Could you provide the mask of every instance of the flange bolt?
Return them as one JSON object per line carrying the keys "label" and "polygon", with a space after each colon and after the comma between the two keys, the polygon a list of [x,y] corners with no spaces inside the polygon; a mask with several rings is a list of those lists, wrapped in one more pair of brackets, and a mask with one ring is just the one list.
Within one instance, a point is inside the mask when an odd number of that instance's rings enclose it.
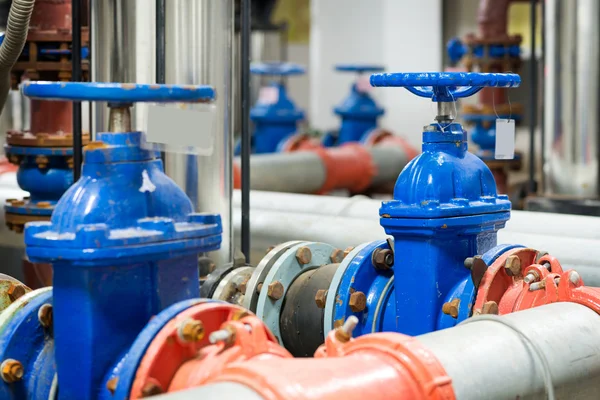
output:
{"label": "flange bolt", "polygon": [[394,261],[394,257],[393,252],[389,249],[377,249],[373,252],[372,261],[373,265],[376,269],[381,270],[388,270],[393,267]]}
{"label": "flange bolt", "polygon": [[334,263],[340,263],[343,261],[344,257],[344,251],[339,249],[334,249],[330,256],[331,262]]}
{"label": "flange bolt", "polygon": [[509,276],[517,276],[521,274],[521,262],[520,258],[516,255],[511,255],[506,259],[504,267],[506,272]]}
{"label": "flange bolt", "polygon": [[283,297],[284,289],[283,285],[278,281],[275,281],[268,285],[268,289],[267,293],[268,297],[274,300],[278,300],[282,298]]}
{"label": "flange bolt", "polygon": [[52,326],[53,320],[53,308],[51,304],[46,303],[41,306],[38,311],[38,319],[41,325],[45,328],[49,328]]}
{"label": "flange bolt", "polygon": [[335,335],[338,340],[342,342],[348,342],[352,336],[352,333],[358,324],[359,320],[356,316],[350,316],[344,323],[342,326],[336,329],[336,333]]}
{"label": "flange bolt", "polygon": [[183,342],[189,343],[193,343],[201,341],[205,337],[204,327],[202,321],[191,319],[187,319],[180,324],[177,331],[179,339]]}
{"label": "flange bolt", "polygon": [[305,265],[311,262],[312,256],[311,250],[308,247],[304,246],[298,249],[296,253],[296,258],[298,262],[302,265]]}
{"label": "flange bolt", "polygon": [[366,307],[366,297],[364,293],[360,291],[355,291],[357,292],[352,293],[349,300],[349,305],[352,311],[355,312],[359,312],[363,311]]}
{"label": "flange bolt", "polygon": [[499,313],[499,309],[498,304],[494,301],[488,301],[483,304],[483,306],[481,310],[481,314],[491,314],[498,315]]}
{"label": "flange bolt", "polygon": [[19,361],[12,359],[5,359],[0,366],[1,375],[3,380],[7,383],[12,383],[21,380],[24,374],[24,370],[23,366]]}
{"label": "flange bolt", "polygon": [[577,285],[580,283],[581,279],[581,278],[578,272],[574,271],[571,271],[569,274],[569,281],[575,285]]}
{"label": "flange bolt", "polygon": [[318,290],[315,296],[315,300],[317,307],[321,309],[325,308],[327,296],[328,291],[324,289],[319,289],[321,290]]}
{"label": "flange bolt", "polygon": [[449,315],[454,318],[457,318],[458,316],[459,311],[460,299],[456,298],[452,300],[452,301],[444,303],[442,307],[442,312],[447,315]]}

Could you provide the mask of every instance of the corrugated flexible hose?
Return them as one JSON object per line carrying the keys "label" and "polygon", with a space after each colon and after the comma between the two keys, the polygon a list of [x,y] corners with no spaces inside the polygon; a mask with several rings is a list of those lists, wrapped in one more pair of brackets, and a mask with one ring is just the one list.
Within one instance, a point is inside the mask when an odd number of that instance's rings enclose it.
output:
{"label": "corrugated flexible hose", "polygon": [[4,107],[11,85],[10,72],[20,55],[25,44],[28,32],[30,20],[33,11],[35,0],[13,0],[9,13],[6,31],[4,40],[0,48],[0,115]]}

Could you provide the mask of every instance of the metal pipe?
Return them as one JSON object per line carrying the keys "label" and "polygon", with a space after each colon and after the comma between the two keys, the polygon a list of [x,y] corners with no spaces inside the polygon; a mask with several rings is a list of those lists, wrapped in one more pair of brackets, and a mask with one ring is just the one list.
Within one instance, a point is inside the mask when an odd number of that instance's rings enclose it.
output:
{"label": "metal pipe", "polygon": [[250,193],[251,177],[250,164],[251,150],[250,113],[250,55],[251,47],[250,43],[251,35],[251,0],[243,0],[241,4],[241,55],[241,134],[242,138],[241,177],[242,201],[242,229],[241,242],[242,252],[246,258],[246,262],[249,262],[250,252]]}
{"label": "metal pipe", "polygon": [[[463,400],[487,399],[494,400],[513,398],[533,400],[546,398],[592,400],[600,397],[600,336],[596,334],[600,328],[600,317],[589,308],[575,303],[556,303],[500,317],[486,316],[471,319],[459,326],[415,337],[419,344],[407,344],[391,349],[386,348],[383,334],[375,334],[357,339],[353,344],[364,343],[360,349],[312,359],[255,359],[235,364],[233,368],[224,370],[218,382],[174,395],[165,395],[156,399],[215,399],[230,395],[231,391],[255,399],[268,394],[268,398],[292,398],[296,399],[337,398],[336,394],[344,393],[344,398],[357,399],[370,391],[375,398],[390,398],[390,393],[415,395],[423,381],[438,376],[442,379],[449,377],[455,398]],[[410,360],[411,367],[419,355],[428,374],[419,375],[420,380],[410,373],[397,375],[399,370],[389,367],[397,360]],[[252,376],[264,380],[264,384],[239,379],[243,374],[243,370],[252,371]],[[361,372],[364,366],[368,379],[360,379],[348,387],[348,378]],[[438,393],[443,384],[441,380],[426,387],[429,394]],[[328,374],[311,376],[311,372],[326,370]],[[249,390],[243,391],[238,385],[242,381]],[[385,383],[395,387],[377,387]],[[297,375],[298,370],[310,372]],[[228,376],[238,381],[227,381]],[[406,391],[401,390],[404,383],[407,387]]]}
{"label": "metal pipe", "polygon": [[[451,378],[456,397],[461,400],[478,399],[548,399],[543,376],[546,367],[551,377],[556,399],[600,399],[600,386],[597,381],[600,376],[600,336],[595,334],[600,328],[600,319],[595,312],[581,305],[570,303],[557,303],[501,317],[491,321],[474,319],[468,323],[454,328],[419,336],[418,340],[433,352]],[[547,360],[547,365],[541,362],[539,356]],[[536,343],[538,347],[531,347],[530,342]]]}
{"label": "metal pipe", "polygon": [[[326,149],[317,149],[313,151],[301,151],[290,153],[279,153],[252,155],[250,162],[250,175],[252,189],[278,192],[311,193],[327,192],[336,189],[352,189],[356,187],[374,187],[382,184],[394,182],[406,164],[411,160],[402,147],[398,146],[377,145],[373,147],[363,147],[356,144],[336,148]],[[239,169],[237,158],[235,168]],[[236,188],[240,186],[236,182]]]}
{"label": "metal pipe", "polygon": [[[379,209],[382,201],[364,196],[341,197],[271,192],[254,190],[251,194],[251,209],[308,214],[356,219],[377,220],[379,216]],[[600,224],[600,218],[596,217],[562,214],[521,211],[511,211],[511,217],[503,231],[516,232],[526,234],[595,240],[600,240],[600,231],[594,228]],[[240,193],[236,190],[233,194],[233,207],[240,207]]]}
{"label": "metal pipe", "polygon": [[[260,261],[269,247],[291,240],[302,240],[324,242],[338,248],[343,248],[386,238],[386,234],[380,225],[378,219],[354,219],[336,216],[330,216],[311,214],[302,214],[278,211],[260,210],[253,207],[251,215],[251,233],[252,237],[251,256],[251,262],[255,264]],[[564,269],[585,267],[588,274],[582,274],[585,283],[590,286],[600,287],[600,270],[599,266],[600,254],[600,240],[584,239],[500,230],[498,234],[498,243],[515,243],[542,250],[550,251],[552,255],[558,258]],[[235,237],[239,237],[240,231],[240,219],[237,215],[238,208],[236,207],[233,221]]]}
{"label": "metal pipe", "polygon": [[[71,80],[74,82],[80,82],[82,79],[82,68],[81,51],[82,45],[81,41],[82,19],[82,13],[81,6],[82,0],[72,0],[72,76]],[[72,102],[73,120],[73,181],[77,182],[81,174],[82,158],[83,158],[82,149],[83,140],[82,135],[82,102]]]}
{"label": "metal pipe", "polygon": [[538,86],[537,77],[536,42],[536,35],[537,31],[536,26],[537,18],[537,0],[530,0],[530,34],[531,38],[530,57],[530,105],[529,109],[530,113],[529,134],[530,134],[529,147],[529,193],[534,195],[537,191],[537,186],[535,178],[536,153],[535,148],[535,132],[537,124],[537,90]]}
{"label": "metal pipe", "polygon": [[593,0],[546,0],[545,5],[545,86],[544,99],[545,119],[545,160],[544,169],[546,185],[544,189],[546,195],[558,194],[573,195],[583,197],[596,197],[600,194],[598,182],[600,178],[598,127],[600,123],[600,67],[597,61],[600,55],[600,2]]}
{"label": "metal pipe", "polygon": [[217,92],[214,149],[212,155],[199,157],[170,153],[166,154],[166,173],[185,189],[198,211],[217,213],[221,215],[223,226],[223,238],[220,251],[214,255],[215,262],[222,263],[231,261],[233,252],[233,243],[231,239],[232,144],[231,124],[232,120],[231,98],[232,84],[232,49],[234,4],[233,0],[171,0],[166,2],[166,52],[167,57],[166,72],[167,83],[188,84],[206,84],[214,86]]}

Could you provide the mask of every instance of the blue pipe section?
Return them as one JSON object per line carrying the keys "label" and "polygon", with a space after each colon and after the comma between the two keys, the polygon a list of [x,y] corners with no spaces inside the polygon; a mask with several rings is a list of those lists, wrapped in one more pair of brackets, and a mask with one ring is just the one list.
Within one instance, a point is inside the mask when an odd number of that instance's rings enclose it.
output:
{"label": "blue pipe section", "polygon": [[[165,174],[159,153],[141,148],[143,137],[141,132],[98,133],[105,146],[86,151],[81,179],[67,190],[56,206],[51,221],[28,224],[25,230],[26,253],[32,262],[52,263],[54,271],[53,286],[55,360],[59,386],[59,399],[98,399],[99,393],[106,392],[106,379],[153,316],[179,302],[199,296],[198,253],[216,250],[220,246],[222,229],[219,215],[194,213],[192,203],[182,190]],[[24,91],[26,95],[37,98],[110,101],[116,104],[127,104],[137,101],[213,101],[214,89],[207,87],[185,87],[162,85],[132,85],[85,83],[55,83],[39,82],[26,85]]]}

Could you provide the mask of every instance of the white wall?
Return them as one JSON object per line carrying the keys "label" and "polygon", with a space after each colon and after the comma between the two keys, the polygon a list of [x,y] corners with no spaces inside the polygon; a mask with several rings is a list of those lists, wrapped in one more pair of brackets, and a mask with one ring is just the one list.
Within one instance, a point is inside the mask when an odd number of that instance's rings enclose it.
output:
{"label": "white wall", "polygon": [[[310,67],[310,116],[312,126],[318,129],[329,129],[339,126],[339,121],[331,109],[345,97],[354,78],[351,74],[336,73],[332,67],[337,63],[359,62],[384,64],[389,72],[441,71],[442,65],[442,0],[312,0],[311,5]],[[372,91],[373,97],[387,110],[381,126],[404,136],[416,146],[420,148],[422,127],[431,121],[435,115],[435,108],[428,99],[419,98],[400,88],[377,88]]]}

